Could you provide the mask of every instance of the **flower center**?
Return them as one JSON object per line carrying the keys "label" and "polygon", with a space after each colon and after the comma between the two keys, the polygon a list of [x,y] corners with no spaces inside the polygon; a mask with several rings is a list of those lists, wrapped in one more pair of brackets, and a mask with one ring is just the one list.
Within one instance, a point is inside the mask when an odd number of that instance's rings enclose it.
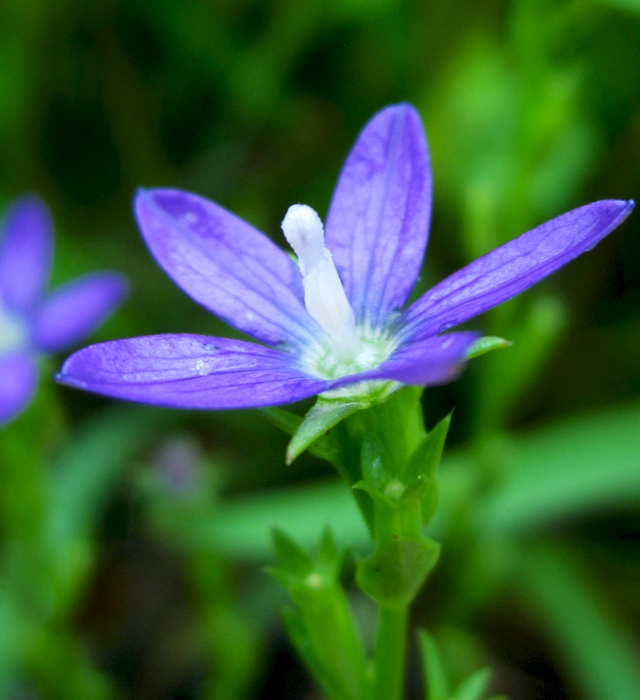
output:
{"label": "flower center", "polygon": [[353,362],[362,348],[356,329],[353,311],[349,303],[331,255],[324,242],[324,231],[321,219],[313,209],[306,205],[297,204],[290,207],[282,223],[282,229],[286,238],[298,257],[298,263],[303,279],[305,305],[310,315],[316,320],[332,341],[333,349],[338,359],[346,363]]}
{"label": "flower center", "polygon": [[14,351],[24,346],[27,334],[23,323],[6,309],[0,298],[0,354]]}
{"label": "flower center", "polygon": [[326,333],[325,337],[308,347],[301,360],[307,372],[319,377],[333,379],[373,368],[389,357],[395,346],[395,342],[385,331],[356,326],[353,311],[348,301],[330,252],[325,246],[323,225],[317,213],[307,205],[296,204],[290,207],[282,223],[282,228],[286,238],[298,257],[298,263],[303,279],[305,305],[309,313]]}

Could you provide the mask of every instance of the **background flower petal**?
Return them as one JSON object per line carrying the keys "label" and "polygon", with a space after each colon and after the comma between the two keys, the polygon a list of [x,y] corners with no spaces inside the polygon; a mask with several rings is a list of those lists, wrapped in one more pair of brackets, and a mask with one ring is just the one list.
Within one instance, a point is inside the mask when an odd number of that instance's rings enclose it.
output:
{"label": "background flower petal", "polygon": [[156,189],[139,191],[135,201],[135,210],[142,233],[157,261],[185,292],[234,327],[266,343],[273,344],[295,340],[304,341],[313,333],[317,325],[305,310],[300,272],[290,258],[265,236],[247,223],[214,203],[193,194],[176,190]]}
{"label": "background flower petal", "polygon": [[52,353],[70,347],[83,339],[101,325],[122,301],[126,295],[129,284],[121,274],[110,272],[100,272],[84,276],[55,290],[42,305],[34,316],[31,339],[34,346],[41,351]]}
{"label": "background flower petal", "polygon": [[29,310],[35,303],[48,282],[52,257],[52,223],[49,211],[43,201],[34,196],[26,196],[15,201],[6,214],[0,241],[0,293],[4,302],[9,308],[23,312]]}
{"label": "background flower petal", "polygon": [[249,408],[293,402],[313,395],[327,388],[329,382],[312,378],[297,369],[290,355],[251,343],[236,340],[184,334],[147,336],[97,344],[80,350],[67,360],[57,378],[59,382],[78,388],[117,398],[176,408],[212,409]]}
{"label": "background flower petal", "polygon": [[421,339],[438,333],[479,314],[520,293],[558,269],[581,253],[590,249],[623,221],[633,209],[635,202],[619,200],[602,200],[570,211],[529,231],[499,247],[453,274],[434,287],[410,306],[405,315],[405,327],[401,334],[406,338]]}
{"label": "background flower petal", "polygon": [[399,104],[380,111],[364,127],[345,163],[332,199],[326,223],[326,243],[331,252],[358,322],[367,321],[373,325],[381,324],[389,312],[399,308],[404,304],[419,274],[427,241],[431,207],[431,170],[426,139],[419,115],[409,104]]}
{"label": "background flower petal", "polygon": [[[455,332],[416,342],[409,342],[398,349],[384,362],[374,369],[352,376],[351,381],[374,379],[389,379],[412,385],[430,386],[448,383],[457,377],[463,369],[467,349],[479,338],[479,333],[469,332]],[[348,382],[339,379],[341,384]]]}
{"label": "background flower petal", "polygon": [[38,372],[35,360],[25,353],[11,353],[0,356],[0,425],[7,423],[21,412],[29,403],[33,397],[37,384]]}

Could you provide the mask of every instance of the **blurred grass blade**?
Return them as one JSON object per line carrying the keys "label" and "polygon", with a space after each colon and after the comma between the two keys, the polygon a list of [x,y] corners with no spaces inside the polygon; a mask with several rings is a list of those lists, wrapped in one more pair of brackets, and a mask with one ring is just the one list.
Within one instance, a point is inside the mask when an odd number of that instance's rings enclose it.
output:
{"label": "blurred grass blade", "polygon": [[23,623],[17,610],[12,596],[6,590],[0,590],[0,697],[4,698],[9,696],[9,686],[14,677],[22,650],[21,645],[23,632]]}
{"label": "blurred grass blade", "polygon": [[463,681],[454,697],[454,700],[481,700],[484,696],[491,677],[491,668],[483,668],[478,671]]}
{"label": "blurred grass blade", "polygon": [[482,508],[482,520],[487,527],[502,530],[511,530],[533,527],[551,519],[608,507],[630,504],[635,506],[640,500],[640,406],[633,405],[628,407],[608,410],[598,415],[578,417],[528,436],[522,436],[512,445],[507,445],[503,458],[505,466],[503,481]]}
{"label": "blurred grass blade", "polygon": [[638,700],[640,696],[640,667],[637,641],[633,637],[632,630],[617,617],[610,604],[590,582],[581,565],[575,561],[575,555],[569,550],[552,548],[546,544],[524,552],[525,558],[521,561],[527,605],[538,612],[541,624],[556,647],[557,654],[572,682],[581,688],[583,696],[589,700]]}
{"label": "blurred grass blade", "polygon": [[274,526],[294,534],[297,541],[303,549],[317,546],[318,534],[324,526],[330,526],[339,547],[368,541],[368,531],[349,489],[341,482],[336,481],[303,487],[239,497],[221,503],[210,519],[201,521],[200,527],[191,525],[190,531],[181,534],[195,546],[219,550],[231,556],[264,559],[271,559],[274,553],[269,530]]}
{"label": "blurred grass blade", "polygon": [[108,497],[109,485],[114,482],[152,435],[163,429],[171,418],[171,411],[159,411],[145,407],[120,404],[111,411],[101,415],[86,426],[54,463],[52,473],[51,526],[55,535],[62,538],[86,537],[101,504]]}

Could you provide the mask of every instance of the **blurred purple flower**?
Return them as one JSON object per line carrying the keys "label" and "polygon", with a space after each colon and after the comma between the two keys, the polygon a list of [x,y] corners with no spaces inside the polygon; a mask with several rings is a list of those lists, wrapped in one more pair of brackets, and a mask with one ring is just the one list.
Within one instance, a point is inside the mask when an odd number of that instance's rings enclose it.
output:
{"label": "blurred purple flower", "polygon": [[52,256],[52,223],[48,209],[40,199],[31,196],[16,200],[7,212],[0,238],[0,425],[9,421],[25,408],[34,394],[38,377],[38,356],[63,350],[82,340],[106,319],[123,298],[127,288],[124,278],[119,274],[108,272],[89,274],[59,288],[49,295],[44,291],[49,279]]}
{"label": "blurred purple flower", "polygon": [[362,398],[403,384],[434,385],[451,381],[458,373],[478,334],[466,332],[441,333],[516,295],[592,247],[625,219],[635,205],[632,201],[604,200],[575,209],[526,233],[486,255],[444,280],[401,312],[420,271],[427,240],[431,207],[431,175],[427,143],[418,113],[408,104],[384,108],[366,124],[345,164],[330,205],[325,234],[319,216],[309,207],[294,204],[283,221],[283,232],[298,256],[298,264],[252,226],[214,203],[190,193],[168,189],[140,190],[134,202],[140,230],[157,261],[186,293],[225,321],[263,344],[188,334],[169,334],[112,341],[82,349],[67,360],[57,379],[65,384],[119,398],[179,408],[223,409],[267,406],[292,402],[317,394]]}

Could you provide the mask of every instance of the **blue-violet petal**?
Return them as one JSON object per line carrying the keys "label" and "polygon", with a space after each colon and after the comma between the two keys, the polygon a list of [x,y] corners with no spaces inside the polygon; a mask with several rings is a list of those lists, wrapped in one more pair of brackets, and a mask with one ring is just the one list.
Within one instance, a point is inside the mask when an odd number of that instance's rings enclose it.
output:
{"label": "blue-violet petal", "polygon": [[300,272],[290,258],[269,239],[246,222],[216,204],[196,195],[178,190],[156,189],[140,191],[135,200],[135,211],[141,231],[156,260],[183,290],[200,303],[234,327],[261,341],[272,345],[297,341],[303,343],[319,331],[316,323],[308,314],[304,306]]}
{"label": "blue-violet petal", "polygon": [[26,353],[16,352],[0,355],[0,425],[4,425],[19,414],[28,404],[34,395],[37,384],[38,372],[34,359]]}
{"label": "blue-violet petal", "polygon": [[25,313],[29,312],[48,283],[52,259],[52,221],[46,205],[36,196],[27,196],[15,201],[8,211],[3,225],[4,233],[0,237],[0,303],[4,302],[9,309]]}
{"label": "blue-violet petal", "polygon": [[330,382],[310,377],[297,369],[294,358],[289,354],[244,341],[187,334],[150,336],[111,341],[90,346],[75,353],[64,364],[56,380],[68,385],[117,398],[176,408],[207,409],[229,409],[259,407],[292,402],[323,392]]}
{"label": "blue-violet petal", "polygon": [[128,287],[126,280],[122,275],[110,272],[100,272],[86,275],[55,290],[44,302],[34,316],[31,340],[35,348],[48,353],[53,353],[69,347],[82,340],[103,323],[125,297]]}
{"label": "blue-violet petal", "polygon": [[570,211],[539,226],[483,256],[442,281],[412,304],[405,313],[402,337],[418,340],[431,336],[469,319],[517,295],[555,271],[580,254],[592,248],[627,217],[634,207],[633,201],[615,200],[602,200]]}
{"label": "blue-violet petal", "polygon": [[426,139],[419,115],[411,105],[399,104],[379,111],[365,126],[347,159],[334,192],[326,222],[326,243],[333,257],[358,323],[366,323],[372,327],[383,326],[389,314],[404,304],[418,276],[426,247],[431,209],[431,171]]}

